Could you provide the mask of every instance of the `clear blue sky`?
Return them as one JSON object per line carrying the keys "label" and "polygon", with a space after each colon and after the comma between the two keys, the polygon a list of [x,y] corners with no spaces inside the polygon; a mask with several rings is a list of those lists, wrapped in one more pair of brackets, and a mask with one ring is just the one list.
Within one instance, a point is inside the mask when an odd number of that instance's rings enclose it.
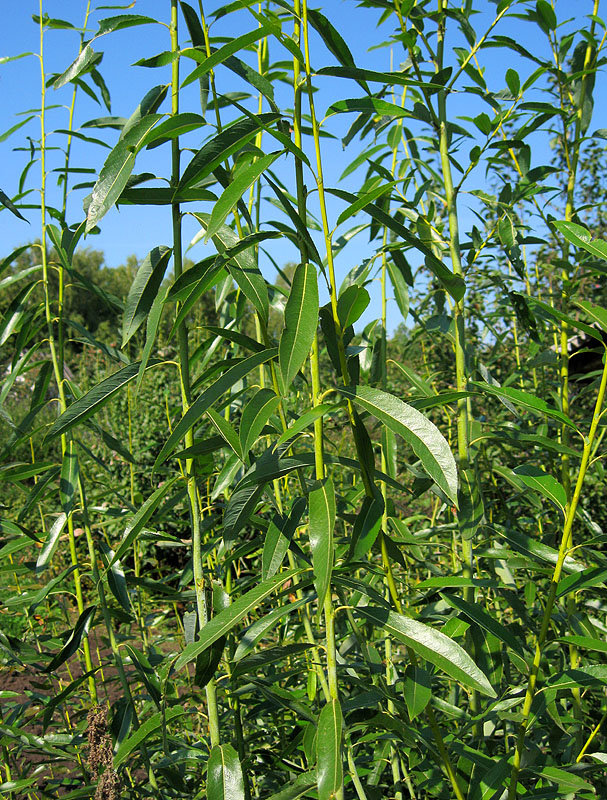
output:
{"label": "clear blue sky", "polygon": [[[128,117],[149,88],[170,81],[169,67],[154,70],[131,66],[136,60],[170,49],[168,29],[157,24],[112,33],[100,39],[93,47],[105,54],[100,69],[110,90],[113,115]],[[114,266],[124,262],[130,253],[142,258],[153,246],[170,243],[170,212],[165,207],[148,207],[144,210],[125,207],[111,210],[101,223],[101,235],[88,238],[86,244],[104,251],[107,264]],[[378,11],[359,8],[354,0],[326,0],[318,4],[346,39],[359,66],[379,70],[390,69],[391,50],[387,48],[368,50],[391,34],[390,23],[377,28]],[[24,118],[18,114],[40,106],[40,68],[38,58],[30,56],[0,65],[0,135]],[[0,57],[14,56],[23,52],[39,52],[39,32],[31,17],[38,12],[39,2],[22,0],[4,14],[0,44]],[[28,146],[27,136],[39,137],[39,122],[37,117],[0,144],[1,172],[0,188],[14,198],[21,173],[30,156],[14,149]],[[78,52],[79,35],[74,31],[52,30],[45,34],[46,72],[63,72]],[[31,208],[23,212],[32,225],[25,225],[4,209],[0,214],[0,255],[39,235],[39,213]],[[487,66],[488,83],[497,91],[505,86],[504,75],[508,66],[520,69],[522,80],[534,67],[495,49],[482,53],[482,63]],[[89,30],[94,34],[99,19],[119,13],[139,13],[168,23],[170,0],[137,0],[128,11],[98,10],[90,17]],[[353,158],[358,146],[356,141],[344,155],[340,141],[325,140],[325,184],[334,187],[347,163]],[[547,53],[547,42],[534,27],[515,19],[504,19],[498,32],[522,41],[529,49]],[[321,114],[335,99],[362,94],[349,82],[329,78],[317,79],[317,103]],[[44,0],[44,12],[81,26],[86,6],[85,0]],[[48,90],[47,103],[63,106],[48,112],[47,130],[68,127],[65,106],[71,100],[71,86],[58,91]],[[169,176],[171,155],[166,145],[137,159],[136,173],[150,169],[158,175]],[[220,21],[212,28],[212,35],[235,36],[256,25],[244,11]],[[75,143],[73,165],[100,168],[109,150]],[[558,19],[567,15],[577,23],[592,10],[591,0],[556,0]],[[345,275],[365,253],[366,234],[345,249],[338,263],[339,276]],[[76,125],[108,113],[80,92],[76,109]],[[595,118],[591,130],[607,127],[602,81],[597,81]],[[467,95],[453,98],[458,113],[472,115],[489,109]],[[337,63],[314,35],[313,62],[318,67]],[[285,240],[272,245],[274,257],[279,264],[295,258],[295,252]],[[70,223],[83,219],[81,203],[84,191],[71,194],[68,215]],[[243,88],[226,69],[217,70],[219,92]],[[200,111],[197,90],[194,85],[182,94],[182,110]],[[340,137],[355,116],[331,117],[326,128]],[[482,10],[475,28],[481,32],[496,6],[487,0],[475,4]],[[113,145],[119,133],[109,129],[89,132]],[[25,184],[26,188],[39,187],[39,164],[34,164]],[[291,92],[285,87],[278,95],[279,106],[291,107]],[[534,164],[547,162],[549,155],[545,142],[534,156]],[[277,169],[284,182],[292,181],[292,163]],[[288,54],[273,44],[272,60],[289,58]],[[223,3],[206,1],[205,10],[208,16]],[[48,146],[63,144],[64,139],[58,134],[49,136]],[[354,190],[359,183],[356,175],[340,186]],[[49,183],[51,202],[56,198],[55,177],[51,174]],[[198,228],[190,221],[186,225],[186,239],[193,235]],[[59,166],[61,161],[51,152],[49,170]],[[197,260],[205,255],[199,244],[191,256]],[[335,220],[341,207],[332,202],[330,210]],[[179,43],[187,43],[187,30],[182,26]],[[464,229],[473,216],[463,213]],[[482,187],[482,175],[476,176],[475,188]],[[364,318],[369,320],[377,310],[376,304]],[[393,55],[397,69],[402,51]],[[462,44],[452,36],[448,44]]]}

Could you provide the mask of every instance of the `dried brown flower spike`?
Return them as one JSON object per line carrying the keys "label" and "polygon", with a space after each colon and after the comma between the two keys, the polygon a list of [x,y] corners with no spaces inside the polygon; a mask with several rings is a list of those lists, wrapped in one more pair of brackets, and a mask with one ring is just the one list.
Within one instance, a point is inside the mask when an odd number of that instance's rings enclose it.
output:
{"label": "dried brown flower spike", "polygon": [[120,780],[113,767],[113,758],[112,741],[107,729],[107,708],[103,706],[96,706],[90,710],[87,719],[88,726],[87,730],[88,746],[88,764],[94,779],[99,779],[95,795],[95,800],[117,800],[120,795]]}

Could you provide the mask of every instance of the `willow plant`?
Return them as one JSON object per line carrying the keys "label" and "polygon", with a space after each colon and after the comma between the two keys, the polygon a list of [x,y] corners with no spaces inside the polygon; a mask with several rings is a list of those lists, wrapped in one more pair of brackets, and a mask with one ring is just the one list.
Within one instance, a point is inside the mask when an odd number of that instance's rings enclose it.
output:
{"label": "willow plant", "polygon": [[[586,30],[558,19],[559,4],[503,1],[478,18],[476,2],[362,0],[363,11],[390,25],[390,69],[379,72],[359,62],[328,14],[301,1],[228,4],[220,8],[166,0],[166,20],[125,12],[101,19],[92,38],[87,29],[98,10],[88,7],[78,51],[55,85],[72,86],[60,229],[47,221],[46,77],[42,46],[41,175],[43,315],[60,410],[33,430],[16,425],[11,447],[34,441],[39,465],[5,463],[0,476],[26,496],[26,514],[11,509],[2,520],[4,567],[16,587],[6,607],[28,602],[28,616],[66,596],[69,575],[76,589],[66,634],[37,633],[35,649],[1,632],[0,644],[7,663],[61,679],[60,694],[4,695],[1,728],[8,796],[109,796],[121,780],[123,795],[250,800],[415,798],[593,797],[605,789],[599,743],[604,719],[604,535],[592,504],[600,494],[607,311],[581,291],[606,269],[607,245],[587,231],[577,191],[605,28],[595,1]],[[86,391],[64,376],[64,292],[83,289],[74,262],[76,243],[102,228],[115,205],[164,207],[168,239],[150,244],[120,311],[121,345],[111,348],[88,333],[87,344],[113,360]],[[90,76],[105,97],[95,48],[104,36],[131,36],[145,25],[161,26],[168,43],[160,54],[141,53],[137,65],[161,76],[129,114],[112,120],[110,149],[90,189],[83,220],[67,220],[72,137],[78,134],[74,99]],[[0,341],[14,343],[14,364],[27,375],[18,353],[38,337],[33,287],[9,303],[0,326]],[[130,450],[146,426],[144,395],[158,386],[153,403],[167,415],[151,469]],[[573,401],[569,353],[574,329],[601,353]],[[534,134],[552,136],[557,121],[565,167],[532,164]],[[547,53],[528,52],[511,31],[519,24],[543,31]],[[562,220],[555,221],[545,201],[556,173],[567,188]],[[114,481],[99,436],[125,458],[125,479]],[[43,521],[61,506],[60,522],[36,535],[35,506]],[[53,297],[47,236],[60,270],[58,297]],[[106,711],[87,712],[97,702],[108,704],[111,726],[93,743]],[[541,265],[557,241],[560,277]],[[288,243],[297,261],[287,268],[280,261],[279,238]],[[135,172],[144,150],[156,159],[154,172]],[[336,131],[342,135],[341,180],[334,169]],[[88,641],[93,631],[106,641],[95,662]],[[495,51],[513,63],[494,77]],[[44,768],[27,765],[30,752],[45,754]],[[75,521],[82,525],[86,556],[78,550]],[[42,412],[45,369],[34,390]],[[327,81],[338,87],[339,100],[326,100]],[[200,319],[201,308],[215,307],[217,320]],[[54,29],[40,6],[40,32]],[[91,283],[98,302],[117,303]],[[124,391],[128,420],[115,412]],[[37,572],[26,558],[40,546]],[[556,86],[561,104],[535,100],[551,96]],[[65,524],[69,554],[58,545]],[[18,200],[1,201],[19,216]],[[4,399],[15,378],[5,377]]]}

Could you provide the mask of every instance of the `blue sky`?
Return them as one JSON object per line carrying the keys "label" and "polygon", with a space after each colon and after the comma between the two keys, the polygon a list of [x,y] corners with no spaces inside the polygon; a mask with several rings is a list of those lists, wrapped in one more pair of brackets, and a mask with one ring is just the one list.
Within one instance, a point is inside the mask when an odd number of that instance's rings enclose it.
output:
{"label": "blue sky", "polygon": [[[168,29],[161,25],[147,25],[104,36],[94,47],[105,54],[100,69],[110,90],[113,115],[128,117],[149,88],[170,81],[169,67],[154,70],[131,66],[134,62],[170,48]],[[89,237],[85,244],[104,251],[107,265],[114,266],[124,262],[130,253],[142,259],[153,246],[170,243],[170,211],[164,207],[148,207],[144,210],[123,206],[120,211],[113,208],[101,222],[101,235]],[[346,39],[359,66],[377,70],[397,68],[402,52],[392,53],[390,48],[372,48],[391,34],[390,22],[377,29],[378,11],[359,8],[354,0],[327,0],[318,4]],[[40,65],[37,57],[31,56],[0,64],[0,136],[23,118],[23,111],[38,108],[40,100]],[[39,52],[39,32],[31,17],[38,12],[39,2],[24,0],[11,6],[11,14],[4,14],[0,51],[0,57],[12,57],[24,52]],[[27,136],[39,137],[39,121],[36,117],[0,145],[2,172],[0,188],[11,197],[17,193],[20,175],[30,155],[14,149],[28,147]],[[45,65],[47,73],[63,71],[77,54],[79,37],[74,31],[52,30],[45,34]],[[22,211],[32,225],[25,225],[4,210],[0,213],[1,254],[38,236],[40,214],[32,208]],[[497,90],[504,87],[504,74],[509,67],[520,69],[522,79],[532,71],[532,65],[495,49],[481,54],[489,85]],[[358,150],[356,141],[345,154],[339,140],[325,140],[325,185],[337,186],[340,174]],[[92,14],[88,30],[95,33],[99,19],[119,13],[139,13],[168,23],[170,0],[137,0],[128,11],[98,10]],[[504,19],[497,32],[516,38],[532,50],[547,53],[547,40],[532,26],[515,19]],[[329,78],[317,79],[317,104],[321,114],[334,100],[362,93],[348,82]],[[85,0],[44,0],[43,11],[81,26],[86,6]],[[66,104],[72,99],[70,86],[47,93],[47,104],[61,106],[48,111],[47,130],[67,127]],[[136,173],[151,169],[158,175],[169,176],[171,150],[165,145],[137,159]],[[212,29],[212,35],[235,37],[257,24],[243,12],[218,22]],[[75,143],[72,165],[100,169],[109,150]],[[338,274],[342,277],[367,254],[364,235],[345,248],[338,261]],[[591,11],[591,0],[558,0],[556,6],[559,19],[567,15],[577,24]],[[108,113],[80,92],[76,108],[76,125]],[[471,97],[453,97],[456,113],[474,115],[487,108]],[[285,239],[272,244],[274,257],[280,265],[296,257],[295,251]],[[315,35],[312,56],[315,67],[336,63]],[[354,119],[353,115],[331,116],[326,128],[340,137]],[[82,220],[82,191],[70,195],[68,215],[70,223]],[[242,88],[227,70],[217,70],[218,90],[223,92]],[[183,92],[182,110],[200,111],[196,85]],[[593,129],[607,127],[599,80]],[[488,1],[475,3],[481,11],[475,28],[481,32],[496,6]],[[88,132],[113,145],[119,133],[108,129]],[[277,165],[278,174],[292,188],[292,164]],[[27,178],[26,187],[35,189],[39,184],[39,164],[34,165]],[[545,140],[534,155],[534,164],[547,162],[549,152]],[[278,92],[278,103],[290,108],[291,93],[286,87]],[[361,171],[340,186],[354,191],[362,177]],[[185,223],[186,241],[199,229],[191,219]],[[277,44],[271,54],[271,60],[290,58]],[[54,174],[49,177],[50,202],[57,197]],[[48,146],[63,144],[64,139],[59,133],[48,137]],[[209,17],[223,3],[205,2],[205,11]],[[60,165],[57,154],[49,153],[49,170]],[[206,255],[199,244],[191,254],[196,261]],[[341,206],[332,201],[329,211],[335,221]],[[450,33],[448,45],[461,44],[460,37]],[[464,230],[473,217],[464,210],[462,215]],[[183,47],[188,40],[184,24],[179,35]],[[377,310],[376,300],[364,319],[369,320]],[[481,189],[484,178],[478,174],[474,186]],[[268,279],[273,279],[272,269],[266,266]],[[189,139],[188,144],[195,148],[201,145]],[[306,151],[313,156],[309,141]],[[392,328],[400,320],[393,318]]]}

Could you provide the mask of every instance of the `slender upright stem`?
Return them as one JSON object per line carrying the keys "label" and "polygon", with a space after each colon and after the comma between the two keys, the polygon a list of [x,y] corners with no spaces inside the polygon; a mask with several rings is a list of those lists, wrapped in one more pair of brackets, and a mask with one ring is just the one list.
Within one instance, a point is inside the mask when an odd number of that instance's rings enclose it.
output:
{"label": "slender upright stem", "polygon": [[[440,155],[449,228],[449,247],[453,272],[460,278],[464,278],[461,256],[457,199],[457,195],[454,189],[451,165],[449,154],[449,137],[446,104],[446,93],[443,89],[438,94],[439,141]],[[467,385],[465,315],[465,302],[463,297],[454,304],[456,390],[464,393]],[[457,410],[457,448],[460,473],[469,467],[469,408],[467,398],[458,399]],[[445,27],[445,0],[438,0],[439,11],[436,71],[443,69]],[[463,574],[465,578],[472,578],[474,573],[473,548],[471,538],[464,538],[462,542]],[[479,692],[473,691],[471,698],[471,710],[474,716],[479,713],[480,705]],[[474,587],[470,585],[463,589],[464,600],[470,603],[474,602]],[[477,737],[482,737],[482,723],[476,725]],[[474,650],[471,638],[468,645]]]}
{"label": "slender upright stem", "polygon": [[[51,302],[49,278],[49,268],[47,248],[46,169],[46,76],[44,62],[44,39],[43,0],[39,0],[39,58],[41,78],[40,137],[40,158],[41,172],[40,195],[41,223],[41,259],[43,275],[44,304],[48,341],[54,377],[57,387],[60,412],[66,411],[67,405],[63,377],[63,365],[61,349],[57,347],[54,327],[55,323]],[[75,567],[73,575],[78,613],[82,613],[84,609],[84,601],[74,532],[73,515],[71,511],[67,514],[68,540],[71,563]],[[62,460],[74,457],[73,442],[64,433],[60,437]],[[86,672],[93,670],[93,665],[88,637],[83,638],[83,648]],[[94,678],[92,674],[87,681],[92,705],[97,705],[97,692]],[[59,298],[58,317],[60,330],[63,310],[62,294]]]}
{"label": "slender upright stem", "polygon": [[[195,591],[199,626],[202,628],[208,620],[207,605],[205,595],[205,583],[202,559],[202,543],[201,520],[202,516],[194,473],[194,460],[190,458],[185,460],[185,472],[192,527],[192,551]],[[187,327],[185,321],[179,326],[178,336],[180,375],[180,384],[183,414],[189,408],[191,401],[189,362],[188,335]],[[177,201],[172,203],[173,255],[175,279],[179,278],[183,271],[181,217],[180,205]],[[205,688],[207,703],[210,742],[213,747],[220,743],[219,718],[215,682],[212,678]],[[174,116],[179,113],[179,59],[175,58],[172,65],[171,98],[171,112]],[[178,0],[171,0],[171,14],[170,31],[172,52],[179,53],[178,34]],[[180,171],[180,150],[179,137],[172,139],[172,169],[171,184],[175,189],[179,183]],[[185,435],[185,446],[189,449],[193,444],[193,432],[191,428]]]}

